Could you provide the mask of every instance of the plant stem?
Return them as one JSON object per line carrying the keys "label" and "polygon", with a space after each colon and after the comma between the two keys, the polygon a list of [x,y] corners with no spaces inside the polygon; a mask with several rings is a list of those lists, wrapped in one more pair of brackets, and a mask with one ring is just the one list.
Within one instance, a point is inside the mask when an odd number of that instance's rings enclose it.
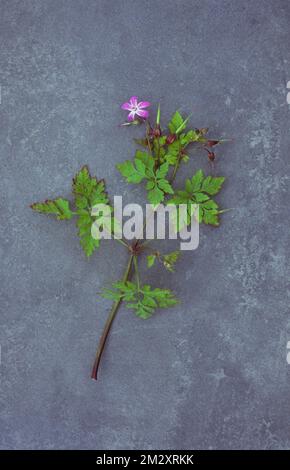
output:
{"label": "plant stem", "polygon": [[149,125],[147,120],[146,125],[146,135],[147,145],[150,152],[151,156],[153,156],[152,153],[152,148],[150,143],[149,130]]}
{"label": "plant stem", "polygon": [[134,256],[134,265],[136,276],[138,291],[140,290],[140,279],[139,275],[138,266],[137,256]]}
{"label": "plant stem", "polygon": [[[98,369],[106,341],[108,335],[112,324],[115,317],[122,302],[122,298],[119,298],[113,305],[110,313],[107,320],[100,340],[95,359],[91,375],[91,379],[97,380]],[[123,278],[123,282],[127,281],[129,277],[132,265],[133,255],[130,256]]]}
{"label": "plant stem", "polygon": [[158,146],[157,151],[157,161],[156,159],[157,163],[157,169],[160,163],[160,146],[159,137],[157,137],[157,142]]}
{"label": "plant stem", "polygon": [[176,164],[175,165],[172,176],[170,180],[171,185],[174,181],[178,170],[180,165],[181,157],[181,151],[179,151],[179,152]]}

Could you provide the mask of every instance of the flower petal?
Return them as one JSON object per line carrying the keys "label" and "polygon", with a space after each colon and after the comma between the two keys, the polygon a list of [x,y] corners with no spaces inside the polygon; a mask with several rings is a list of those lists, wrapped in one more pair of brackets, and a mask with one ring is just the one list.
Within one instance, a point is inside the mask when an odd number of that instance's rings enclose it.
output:
{"label": "flower petal", "polygon": [[121,106],[121,109],[126,110],[132,111],[130,110],[132,110],[132,106],[129,102],[125,102],[127,103],[123,103]]}
{"label": "flower petal", "polygon": [[127,119],[129,120],[127,121],[133,121],[135,117],[136,112],[135,111],[131,111],[128,115]]}
{"label": "flower petal", "polygon": [[134,107],[136,107],[137,106],[138,98],[137,96],[132,96],[129,101],[130,101],[131,105]]}
{"label": "flower petal", "polygon": [[147,119],[149,116],[149,112],[146,110],[144,110],[138,109],[136,112],[137,115],[145,119]]}
{"label": "flower petal", "polygon": [[149,107],[151,104],[150,102],[146,101],[142,101],[138,103],[138,108],[142,109],[145,108]]}

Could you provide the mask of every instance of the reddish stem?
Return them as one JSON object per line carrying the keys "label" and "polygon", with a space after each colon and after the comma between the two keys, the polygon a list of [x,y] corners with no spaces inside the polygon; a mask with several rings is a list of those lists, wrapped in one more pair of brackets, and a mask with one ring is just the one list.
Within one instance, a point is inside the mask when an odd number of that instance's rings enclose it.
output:
{"label": "reddish stem", "polygon": [[[97,376],[100,362],[107,338],[114,319],[122,302],[121,298],[114,303],[106,323],[100,340],[95,359],[91,375],[91,379],[97,380]],[[131,255],[125,272],[123,278],[123,282],[127,281],[129,277],[132,265],[133,255]]]}

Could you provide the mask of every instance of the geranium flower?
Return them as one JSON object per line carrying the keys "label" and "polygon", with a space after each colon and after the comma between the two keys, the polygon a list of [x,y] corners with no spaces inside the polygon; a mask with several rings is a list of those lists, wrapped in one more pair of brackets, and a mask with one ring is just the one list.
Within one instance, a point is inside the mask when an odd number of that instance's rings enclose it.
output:
{"label": "geranium flower", "polygon": [[140,117],[144,119],[146,119],[150,116],[148,111],[143,108],[145,108],[149,107],[151,103],[147,101],[142,101],[138,102],[138,97],[134,96],[132,96],[129,101],[122,104],[121,107],[124,110],[130,111],[127,117],[128,121],[134,121],[135,117],[135,116]]}

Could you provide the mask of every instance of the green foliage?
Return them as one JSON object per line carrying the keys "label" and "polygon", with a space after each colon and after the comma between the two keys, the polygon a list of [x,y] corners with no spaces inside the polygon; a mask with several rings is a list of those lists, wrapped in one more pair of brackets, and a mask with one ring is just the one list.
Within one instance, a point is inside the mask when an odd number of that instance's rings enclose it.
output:
{"label": "green foliage", "polygon": [[176,136],[176,140],[168,145],[164,156],[164,160],[170,165],[176,165],[179,157],[181,157],[183,162],[187,162],[189,159],[188,155],[185,154],[185,150],[190,144],[198,142],[203,142],[207,140],[196,130],[190,130],[186,133],[182,133]]}
{"label": "green foliage", "polygon": [[169,121],[168,127],[171,133],[173,134],[177,134],[186,128],[187,123],[189,119],[189,117],[185,119],[183,119],[182,115],[177,111],[176,111],[171,118],[170,123]]}
{"label": "green foliage", "polygon": [[145,177],[146,179],[146,168],[142,161],[137,159],[134,159],[134,164],[131,160],[127,160],[123,163],[117,165],[117,168],[120,172],[126,179],[128,183],[133,183],[137,184],[141,182]]}
{"label": "green foliage", "polygon": [[211,176],[205,177],[202,170],[198,170],[192,178],[186,180],[185,190],[178,190],[168,203],[177,205],[182,204],[187,204],[188,210],[188,223],[190,222],[193,204],[199,204],[199,222],[203,222],[210,225],[219,226],[219,221],[218,216],[220,212],[218,205],[210,196],[217,194],[220,190],[225,179],[224,177],[213,177]]}
{"label": "green foliage", "polygon": [[78,214],[78,218],[76,224],[78,228],[78,234],[80,239],[80,243],[85,253],[88,257],[92,255],[95,249],[99,247],[100,241],[99,239],[93,238],[91,232],[93,222],[94,224],[94,219],[87,210],[83,209],[79,209]]}
{"label": "green foliage", "polygon": [[157,205],[164,200],[165,194],[175,194],[170,184],[166,178],[168,171],[169,167],[167,163],[163,163],[157,170],[154,175],[150,180],[150,186],[147,185],[147,189],[149,189],[148,194],[148,199],[151,204]]}
{"label": "green foliage", "polygon": [[141,161],[145,167],[146,169],[146,175],[151,176],[154,169],[155,163],[155,162],[154,158],[147,152],[139,150],[137,150],[135,154],[135,157],[136,159]]}
{"label": "green foliage", "polygon": [[175,251],[164,255],[157,252],[147,256],[147,267],[150,268],[153,266],[157,258],[160,262],[161,262],[166,269],[171,272],[174,272],[174,267],[180,255],[180,251]]}
{"label": "green foliage", "polygon": [[[202,170],[197,171],[192,178],[186,180],[184,189],[175,193],[171,185],[174,180],[181,163],[189,160],[186,149],[190,144],[199,143],[206,149],[205,144],[211,148],[222,140],[208,140],[205,136],[209,129],[187,129],[189,117],[185,118],[176,110],[168,123],[168,130],[163,131],[160,122],[160,106],[158,106],[155,126],[151,127],[150,123],[146,121],[146,134],[144,138],[134,139],[137,144],[141,146],[142,150],[137,150],[133,160],[127,160],[117,165],[118,170],[128,183],[138,184],[142,182],[146,185],[148,201],[155,206],[164,201],[166,195],[172,196],[168,203],[178,206],[182,203],[187,211],[183,214],[178,211],[172,211],[176,230],[180,231],[185,225],[190,223],[195,207],[199,205],[199,222],[214,225],[219,225],[218,215],[222,212],[213,198],[221,189],[224,181],[223,177],[204,176]],[[104,289],[102,293],[103,297],[113,300],[114,304],[102,335],[91,377],[96,378],[100,359],[110,326],[120,305],[120,301],[124,301],[129,309],[133,309],[137,316],[144,319],[151,317],[158,308],[166,308],[176,305],[178,301],[170,289],[155,288],[147,284],[142,285],[138,270],[137,258],[146,246],[138,239],[130,246],[120,236],[122,232],[119,224],[114,217],[113,210],[109,203],[104,181],[92,177],[87,166],[83,166],[73,179],[72,188],[74,199],[74,210],[72,210],[68,200],[60,198],[32,204],[31,208],[41,213],[54,215],[58,220],[69,220],[75,216],[81,246],[88,257],[99,247],[103,232],[118,234],[119,242],[128,249],[130,256],[123,280],[112,284],[112,289]],[[168,271],[173,272],[181,252],[175,251],[165,254],[153,251],[147,258],[147,267],[151,268],[157,259]],[[141,125],[144,120],[136,118],[133,122],[125,122],[123,126]],[[130,282],[131,269],[135,270],[135,282]]]}
{"label": "green foliage", "polygon": [[73,214],[70,208],[69,201],[61,198],[59,198],[52,200],[47,200],[41,203],[35,203],[30,206],[35,211],[45,214],[51,214],[55,215],[58,220],[68,220],[72,218]]}
{"label": "green foliage", "polygon": [[196,142],[200,142],[201,137],[199,132],[195,130],[191,130],[186,133],[181,134],[180,137],[180,142],[183,148],[184,148],[190,144],[191,143]]}
{"label": "green foliage", "polygon": [[215,177],[209,176],[204,179],[201,189],[204,193],[211,195],[214,195],[218,193],[221,189],[222,185],[226,178],[222,177]]}
{"label": "green foliage", "polygon": [[107,204],[109,201],[107,195],[105,191],[105,184],[103,180],[98,180],[94,177],[91,176],[89,170],[87,166],[83,166],[73,179],[72,189],[75,199],[75,204],[78,209],[86,209],[90,210],[94,205],[104,203],[102,204]]}
{"label": "green foliage", "polygon": [[98,204],[108,204],[109,200],[105,191],[105,184],[103,180],[98,180],[90,175],[88,167],[84,165],[73,179],[72,189],[74,196],[77,209],[77,220],[78,234],[80,238],[80,243],[85,253],[88,257],[92,255],[95,249],[99,248],[100,240],[92,236],[92,226],[97,218],[91,215],[92,208]]}
{"label": "green foliage", "polygon": [[[160,114],[160,106],[157,113],[157,126],[155,130],[157,135],[151,128],[145,139],[135,139],[135,142],[143,147],[148,151],[143,151],[137,150],[133,161],[127,159],[124,163],[117,164],[117,168],[128,183],[139,184],[145,180],[148,193],[148,200],[152,205],[156,206],[164,200],[166,194],[174,194],[168,174],[170,166],[174,166],[174,175],[181,162],[188,162],[189,158],[185,151],[189,144],[198,142],[203,143],[207,141],[204,135],[208,129],[192,130],[185,131],[190,117],[184,118],[177,110],[172,116],[168,125],[170,136],[162,135],[161,129],[159,124]],[[205,216],[205,220],[209,219]]]}
{"label": "green foliage", "polygon": [[[54,214],[58,220],[68,220],[75,216],[77,217],[76,223],[78,230],[78,234],[80,238],[80,243],[86,255],[91,256],[95,249],[99,247],[100,240],[92,237],[92,225],[97,222],[97,218],[91,215],[92,208],[98,204],[108,204],[109,202],[105,189],[105,184],[103,180],[98,180],[91,176],[87,166],[83,166],[73,179],[72,188],[76,210],[73,212],[70,208],[70,203],[66,199],[58,198],[54,200],[46,200],[45,202],[32,204],[31,208],[36,211],[46,214]],[[102,226],[105,225],[104,219],[102,219]]]}
{"label": "green foliage", "polygon": [[168,254],[164,255],[163,256],[163,262],[164,266],[168,271],[173,272],[174,272],[174,268],[177,261],[180,256],[180,251],[174,251]]}
{"label": "green foliage", "polygon": [[166,177],[168,172],[169,167],[167,163],[164,163],[156,169],[155,166],[155,160],[150,154],[138,150],[135,156],[134,163],[128,160],[123,163],[117,165],[117,168],[129,183],[140,183],[143,179],[147,180],[146,188],[148,192],[148,200],[152,205],[157,205],[164,200],[165,194],[172,194],[174,193],[172,188]]}
{"label": "green foliage", "polygon": [[148,255],[147,258],[147,267],[150,268],[154,265],[155,261],[157,256],[154,254],[150,255]]}
{"label": "green foliage", "polygon": [[165,154],[164,159],[169,165],[175,165],[177,162],[181,149],[182,148],[179,140],[175,140],[175,141],[167,146],[167,150]]}
{"label": "green foliage", "polygon": [[134,309],[136,315],[141,318],[144,319],[150,318],[157,308],[167,308],[176,305],[178,302],[173,293],[168,289],[153,288],[148,285],[139,286],[132,282],[128,281],[126,282],[120,281],[113,284],[113,290],[109,289],[104,289],[103,294],[102,292],[103,297],[116,301],[121,299],[127,303],[127,308]]}

